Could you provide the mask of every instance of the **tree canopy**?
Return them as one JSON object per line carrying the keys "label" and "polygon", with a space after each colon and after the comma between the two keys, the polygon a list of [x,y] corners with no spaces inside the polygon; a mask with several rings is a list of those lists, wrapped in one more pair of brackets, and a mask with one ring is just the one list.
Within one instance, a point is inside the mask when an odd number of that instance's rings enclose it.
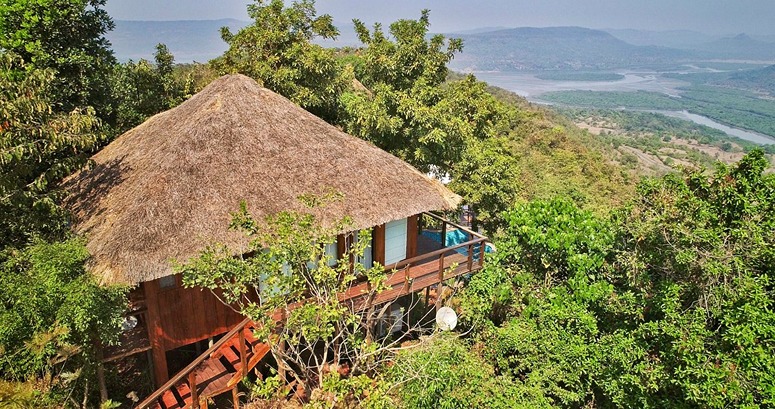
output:
{"label": "tree canopy", "polygon": [[4,0],[0,5],[0,48],[18,55],[26,65],[39,69],[50,69],[56,72],[50,92],[54,94],[55,110],[69,112],[77,107],[93,106],[101,116],[107,104],[107,75],[115,60],[109,43],[103,35],[115,26],[104,8],[105,0]]}
{"label": "tree canopy", "polygon": [[0,221],[0,247],[11,245],[22,245],[35,236],[50,238],[63,233],[65,217],[57,202],[60,193],[56,186],[60,180],[86,163],[90,150],[96,146],[101,137],[98,120],[91,109],[77,108],[70,112],[61,112],[54,108],[55,74],[53,70],[29,67],[18,57],[5,51],[0,57],[0,211],[4,215]]}
{"label": "tree canopy", "polygon": [[333,51],[312,43],[313,37],[334,38],[339,34],[330,15],[317,16],[313,0],[295,1],[287,8],[282,0],[257,0],[248,6],[248,13],[253,23],[234,34],[224,27],[221,33],[223,39],[230,47],[225,53],[210,63],[220,73],[241,73],[253,78],[266,87],[284,96],[324,119],[331,120],[336,117],[339,93],[349,85],[348,79],[335,59]]}

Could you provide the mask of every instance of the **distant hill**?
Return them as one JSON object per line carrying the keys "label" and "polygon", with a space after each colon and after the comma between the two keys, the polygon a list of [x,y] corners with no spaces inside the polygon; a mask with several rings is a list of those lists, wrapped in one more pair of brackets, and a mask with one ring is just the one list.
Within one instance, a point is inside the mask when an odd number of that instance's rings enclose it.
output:
{"label": "distant hill", "polygon": [[662,31],[654,31],[623,29],[607,29],[606,31],[615,37],[631,44],[644,46],[648,45],[668,47],[693,51],[698,59],[721,59],[756,60],[775,61],[775,37],[763,36],[755,39],[745,34],[725,37],[709,35],[693,31],[684,30]]}
{"label": "distant hill", "polygon": [[736,36],[724,38],[694,46],[693,49],[703,51],[716,58],[734,59],[755,60],[775,61],[775,43],[756,40],[745,34],[740,34]]}
{"label": "distant hill", "polygon": [[466,30],[462,30],[449,33],[450,36],[464,35],[469,34],[478,34],[510,29],[508,28],[510,27],[497,26],[493,27],[482,27]]}
{"label": "distant hill", "polygon": [[156,44],[161,43],[166,44],[175,57],[176,62],[205,62],[221,54],[227,49],[227,45],[220,37],[220,28],[226,26],[235,31],[249,24],[248,22],[231,19],[219,20],[191,20],[169,21],[137,21],[117,20],[115,29],[106,36],[111,43],[116,56],[120,61],[137,60],[141,58],[152,59]]}
{"label": "distant hill", "polygon": [[475,34],[455,35],[464,39],[464,52],[455,58],[451,66],[455,70],[492,71],[545,70],[591,70],[643,66],[671,63],[690,56],[689,52],[662,47],[633,45],[616,38],[607,32],[577,27],[552,27],[550,28],[518,28]]}
{"label": "distant hill", "polygon": [[605,31],[617,38],[633,45],[646,46],[657,46],[675,48],[686,48],[690,49],[701,44],[709,43],[720,38],[694,31],[686,30],[654,31],[630,29],[605,29]]}

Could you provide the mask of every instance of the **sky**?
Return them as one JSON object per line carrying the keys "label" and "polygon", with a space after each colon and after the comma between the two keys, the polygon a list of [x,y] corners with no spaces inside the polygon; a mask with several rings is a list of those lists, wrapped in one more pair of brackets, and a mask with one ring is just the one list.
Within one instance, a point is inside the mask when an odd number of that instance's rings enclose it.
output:
{"label": "sky", "polygon": [[[317,0],[316,5],[319,14],[327,13],[332,15],[335,22],[347,22],[356,17],[370,24],[376,21],[388,23],[400,18],[418,18],[421,9],[431,9],[431,30],[435,32],[452,32],[484,27],[513,27],[580,26],[592,28],[628,28],[658,31],[684,29],[713,34],[734,34],[741,33],[767,35],[775,34],[775,0],[483,0],[395,0],[385,1],[363,0]],[[246,10],[247,0],[107,0],[106,9],[115,20],[171,20],[232,18],[249,21]]]}

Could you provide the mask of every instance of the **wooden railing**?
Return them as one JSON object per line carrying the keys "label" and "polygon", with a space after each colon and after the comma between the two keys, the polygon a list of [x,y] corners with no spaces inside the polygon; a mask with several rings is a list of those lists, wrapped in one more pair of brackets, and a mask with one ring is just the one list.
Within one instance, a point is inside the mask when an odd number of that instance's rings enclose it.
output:
{"label": "wooden railing", "polygon": [[[225,344],[233,340],[235,336],[243,336],[243,330],[252,325],[253,321],[248,317],[226,334],[192,362],[139,404],[136,407],[136,409],[145,409],[150,408],[157,404],[164,393],[170,390],[183,380],[187,381],[191,390],[192,408],[198,408],[200,400],[206,400],[209,396],[198,396],[197,389],[197,383],[195,377],[195,371],[197,367],[214,354]],[[240,342],[240,354],[243,358],[246,352],[244,342]],[[247,369],[244,365],[240,370],[244,371]]]}
{"label": "wooden railing", "polygon": [[471,235],[476,237],[483,238],[487,239],[487,237],[470,229],[450,221],[446,219],[441,216],[434,213],[428,212],[422,213],[441,222],[442,222],[442,230],[446,230],[445,226],[450,225]]}
{"label": "wooden railing", "polygon": [[[386,303],[413,292],[418,291],[443,282],[452,278],[478,270],[482,268],[484,248],[488,239],[484,237],[478,237],[472,240],[424,254],[389,265],[384,269],[389,273],[385,283],[388,289],[373,295],[369,283],[362,283],[352,287],[339,298],[344,302],[348,302],[355,311],[360,311],[370,307]],[[458,251],[466,249],[466,254],[462,254]],[[477,256],[477,246],[479,251]]]}

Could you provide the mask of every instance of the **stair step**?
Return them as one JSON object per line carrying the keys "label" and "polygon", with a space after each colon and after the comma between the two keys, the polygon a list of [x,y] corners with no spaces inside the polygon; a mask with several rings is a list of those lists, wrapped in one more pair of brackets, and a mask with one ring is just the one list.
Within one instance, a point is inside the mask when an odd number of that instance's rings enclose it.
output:
{"label": "stair step", "polygon": [[223,348],[222,356],[229,362],[235,371],[239,372],[241,368],[241,362],[238,353],[234,351],[233,347]]}
{"label": "stair step", "polygon": [[161,409],[182,409],[185,407],[185,403],[180,402],[172,391],[173,390],[168,390],[162,395],[161,400]]}
{"label": "stair step", "polygon": [[[270,352],[270,346],[259,341],[252,333],[251,327],[241,329],[245,344],[242,348],[245,354],[244,361],[246,365],[243,372],[242,364],[243,360],[240,356],[240,337],[235,336],[215,351],[210,354],[209,358],[200,364],[194,371],[199,397],[215,396],[232,388],[242,380],[243,374],[248,372],[258,365],[263,358]],[[160,397],[157,404],[151,407],[155,409],[184,409],[192,406],[192,391],[187,377],[182,379]]]}
{"label": "stair step", "polygon": [[244,328],[243,331],[245,338],[246,341],[252,346],[257,344],[258,343],[258,339],[254,336],[252,328]]}
{"label": "stair step", "polygon": [[191,389],[188,383],[182,383],[177,385],[176,389],[178,393],[178,395],[186,404],[190,404],[192,402],[191,395]]}
{"label": "stair step", "polygon": [[256,345],[253,349],[253,354],[248,363],[248,368],[251,369],[255,367],[270,351],[270,345],[263,343]]}

